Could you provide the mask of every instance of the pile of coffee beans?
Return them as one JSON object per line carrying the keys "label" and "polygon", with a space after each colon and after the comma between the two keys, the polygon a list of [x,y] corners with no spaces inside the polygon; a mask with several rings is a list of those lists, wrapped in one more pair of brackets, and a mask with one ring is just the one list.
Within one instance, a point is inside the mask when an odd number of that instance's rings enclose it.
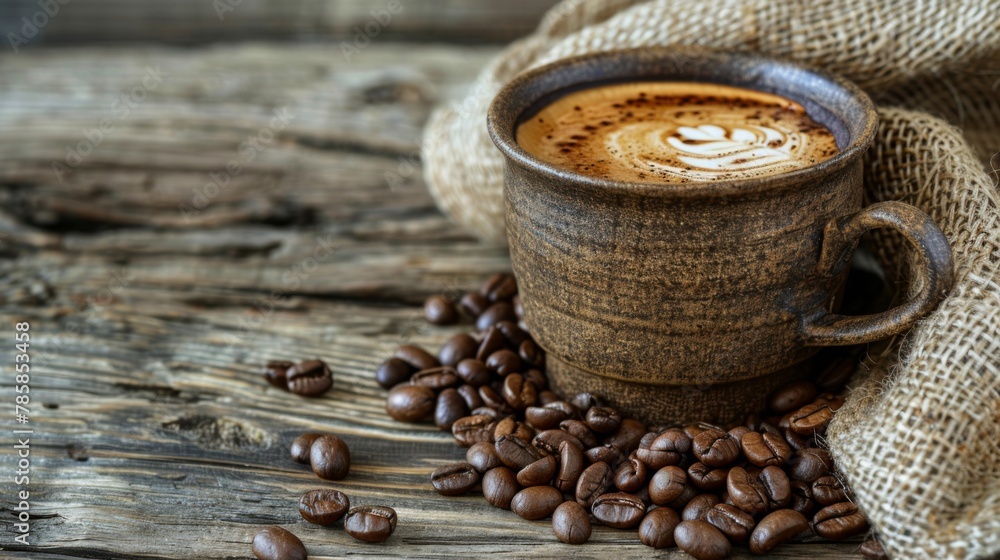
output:
{"label": "pile of coffee beans", "polygon": [[306,397],[315,397],[321,395],[331,388],[333,384],[332,372],[322,360],[308,360],[297,363],[281,360],[267,361],[263,375],[266,381],[273,386]]}
{"label": "pile of coffee beans", "polygon": [[[456,303],[436,295],[425,304],[426,319],[437,324],[453,324],[466,317],[478,331],[453,335],[435,355],[415,345],[404,345],[376,371],[377,383],[389,390],[385,408],[392,418],[406,422],[433,421],[440,429],[451,431],[457,443],[468,448],[465,462],[442,466],[431,473],[431,486],[442,495],[457,496],[479,489],[490,504],[532,521],[551,517],[554,535],[562,542],[581,545],[590,538],[592,521],[623,530],[637,531],[640,542],[654,548],[679,547],[698,559],[728,558],[734,545],[746,545],[754,554],[764,554],[783,542],[816,536],[837,541],[869,531],[867,520],[849,498],[828,452],[817,443],[843,401],[840,393],[858,363],[850,355],[833,360],[814,381],[796,381],[770,395],[766,413],[726,427],[704,423],[650,427],[621,413],[596,394],[583,393],[566,400],[548,389],[544,369],[545,355],[526,328],[513,276],[498,273],[486,281],[479,291],[467,293]],[[885,557],[875,540],[861,549],[872,558]]]}

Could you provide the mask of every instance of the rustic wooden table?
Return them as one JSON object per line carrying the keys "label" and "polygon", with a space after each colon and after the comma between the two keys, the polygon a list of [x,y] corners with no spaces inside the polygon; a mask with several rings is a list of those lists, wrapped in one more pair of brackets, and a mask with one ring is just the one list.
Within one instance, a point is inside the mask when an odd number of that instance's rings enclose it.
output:
{"label": "rustic wooden table", "polygon": [[[293,529],[316,559],[351,555],[427,557],[687,557],[677,550],[656,552],[639,544],[634,533],[597,527],[590,545],[573,548],[556,541],[547,522],[530,522],[491,507],[480,497],[444,498],[432,492],[427,479],[432,468],[465,456],[449,435],[432,427],[395,423],[383,413],[384,392],[373,383],[373,369],[401,342],[437,345],[458,328],[430,327],[422,319],[419,304],[427,295],[471,287],[509,265],[505,251],[481,245],[446,221],[421,182],[418,152],[420,129],[434,103],[460,92],[497,49],[374,42],[347,62],[336,46],[216,46],[189,50],[139,47],[50,50],[0,57],[0,228],[0,325],[7,330],[2,355],[4,388],[13,385],[14,322],[30,322],[30,423],[14,423],[14,391],[4,390],[3,430],[33,428],[30,444],[30,546],[13,542],[15,452],[8,444],[0,454],[3,476],[3,558],[71,558],[214,559],[251,557],[249,542],[258,526],[277,524]],[[395,535],[383,545],[361,545],[341,530],[306,525],[295,510],[298,497],[307,490],[328,485],[286,455],[290,440],[305,430],[334,431],[350,445],[354,461],[349,479],[337,484],[357,503],[388,504],[397,509],[400,521]],[[307,400],[269,387],[258,374],[263,361],[320,357],[332,366],[336,387],[322,398]],[[786,545],[773,555],[782,558],[857,558],[858,541]]]}

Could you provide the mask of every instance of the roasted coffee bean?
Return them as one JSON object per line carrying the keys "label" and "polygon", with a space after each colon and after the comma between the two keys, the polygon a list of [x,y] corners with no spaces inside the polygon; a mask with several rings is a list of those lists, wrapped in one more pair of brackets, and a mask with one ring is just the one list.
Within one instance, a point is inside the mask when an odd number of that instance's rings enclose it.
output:
{"label": "roasted coffee bean", "polygon": [[681,429],[669,429],[657,435],[647,447],[640,445],[636,452],[638,457],[652,470],[657,470],[666,466],[680,464],[684,454],[690,452],[692,441]]}
{"label": "roasted coffee bean", "polygon": [[727,432],[716,429],[708,429],[697,436],[692,442],[692,450],[696,458],[705,465],[713,467],[719,467],[727,465],[736,460],[740,453],[740,444]]}
{"label": "roasted coffee bean", "polygon": [[515,310],[516,315],[520,319],[524,319],[524,311],[522,303],[519,295],[515,295],[512,299],[512,304]]}
{"label": "roasted coffee bean", "polygon": [[[540,391],[539,396],[539,405],[543,406],[543,407],[560,400],[560,398],[557,394],[550,390],[545,390]],[[537,372],[537,370],[529,370],[527,377],[533,372]],[[539,384],[535,381],[537,386],[540,387],[544,386],[544,384]]]}
{"label": "roasted coffee bean", "polygon": [[458,322],[459,318],[459,314],[455,305],[445,297],[439,295],[430,297],[425,301],[423,310],[425,319],[430,323],[438,325],[450,325]]}
{"label": "roasted coffee bean", "polygon": [[799,480],[793,480],[790,485],[792,495],[790,504],[790,508],[810,518],[818,508],[812,494],[811,484],[807,482]]}
{"label": "roasted coffee bean", "polygon": [[380,365],[375,374],[377,383],[383,388],[390,389],[396,385],[408,381],[414,370],[409,364],[397,358],[391,358]]}
{"label": "roasted coffee bean", "polygon": [[459,301],[458,308],[470,317],[475,318],[482,314],[490,304],[489,300],[481,294],[473,292],[468,292]]}
{"label": "roasted coffee bean", "polygon": [[582,392],[574,396],[570,401],[580,412],[581,414],[585,414],[592,406],[604,406],[604,401],[597,395],[587,392]]}
{"label": "roasted coffee bean", "polygon": [[621,415],[616,409],[608,407],[598,406],[589,408],[586,414],[585,421],[588,427],[594,432],[598,434],[612,434],[617,431],[620,426],[622,419]]}
{"label": "roasted coffee bean", "polygon": [[479,388],[479,395],[485,406],[489,407],[502,414],[509,414],[514,411],[499,392],[489,385],[486,385]]}
{"label": "roasted coffee bean", "polygon": [[857,369],[857,360],[851,357],[843,357],[829,364],[817,378],[816,383],[819,391],[828,392],[836,392],[843,388]]}
{"label": "roasted coffee bean", "polygon": [[466,409],[470,411],[476,408],[482,407],[483,403],[477,388],[469,384],[463,384],[456,389],[457,392],[463,400],[466,406]]}
{"label": "roasted coffee bean", "polygon": [[402,360],[408,364],[416,371],[424,370],[434,368],[441,365],[437,358],[429,353],[421,347],[414,345],[402,345],[395,352],[394,357]]}
{"label": "roasted coffee bean", "polygon": [[780,544],[807,530],[809,526],[808,520],[800,513],[790,509],[782,509],[773,512],[764,517],[757,525],[750,538],[749,545],[751,552],[759,555],[767,553]]}
{"label": "roasted coffee bean", "polygon": [[310,432],[299,435],[293,442],[290,449],[291,458],[298,463],[308,464],[310,459],[310,449],[314,441],[319,438],[322,434]]}
{"label": "roasted coffee bean", "polygon": [[612,444],[607,443],[602,445],[588,449],[584,453],[587,460],[591,463],[603,462],[615,468],[623,462],[626,458],[618,448]]}
{"label": "roasted coffee bean", "polygon": [[699,462],[691,464],[687,471],[689,481],[700,490],[712,492],[725,489],[729,468],[717,468],[709,467]]}
{"label": "roasted coffee bean", "polygon": [[344,523],[345,531],[351,536],[360,541],[374,543],[382,542],[388,539],[395,530],[397,523],[397,514],[392,508],[385,506],[357,506],[350,509]]}
{"label": "roasted coffee bean", "polygon": [[[539,394],[539,404],[543,406],[554,401],[559,400],[558,396],[550,391],[546,391],[548,384],[547,379],[544,373],[537,369],[529,369],[522,373],[525,380],[533,382],[538,390]],[[541,393],[548,393],[551,398],[544,402],[541,402]]]}
{"label": "roasted coffee bean", "polygon": [[718,495],[714,494],[700,494],[692,499],[684,508],[682,512],[682,519],[686,521],[691,520],[706,520],[707,513],[716,505],[720,503]]}
{"label": "roasted coffee bean", "polygon": [[469,447],[478,442],[485,442],[491,445],[494,443],[493,430],[495,426],[493,417],[485,414],[476,414],[456,420],[452,426],[452,433],[459,445],[465,447]]}
{"label": "roasted coffee bean", "polygon": [[509,507],[514,513],[527,520],[538,520],[550,516],[563,501],[563,496],[560,491],[550,486],[533,486],[522,490],[515,494]]}
{"label": "roasted coffee bean", "polygon": [[477,359],[466,359],[459,362],[455,368],[456,374],[467,384],[477,388],[488,384],[491,379],[491,375],[485,364]]}
{"label": "roasted coffee bean", "polygon": [[516,321],[517,319],[512,306],[508,301],[499,301],[489,306],[476,320],[476,329],[483,331],[496,324],[502,321]]}
{"label": "roasted coffee bean", "polygon": [[859,551],[862,556],[869,560],[890,560],[888,555],[880,543],[874,539],[870,539],[862,543]]}
{"label": "roasted coffee bean", "polygon": [[499,457],[496,453],[495,447],[492,443],[484,442],[478,442],[467,449],[466,456],[466,461],[474,467],[481,474],[502,465]]}
{"label": "roasted coffee bean", "polygon": [[680,495],[667,505],[669,507],[677,511],[681,511],[696,497],[702,493],[688,481],[684,486]]}
{"label": "roasted coffee bean", "polygon": [[[617,447],[626,456],[638,448],[639,442],[647,432],[644,424],[635,419],[625,418],[621,423],[618,430],[613,434],[605,439],[604,443],[609,443]],[[594,406],[602,406],[600,403]]]}
{"label": "roasted coffee bean", "polygon": [[822,506],[828,506],[847,500],[846,494],[840,482],[834,476],[828,475],[817,478],[812,485],[812,494],[816,502]]}
{"label": "roasted coffee bean", "polygon": [[765,420],[760,422],[758,429],[756,431],[763,435],[768,434],[784,440],[783,433],[782,429],[779,429],[776,425],[769,422]]}
{"label": "roasted coffee bean", "polygon": [[349,498],[342,492],[331,489],[320,489],[308,492],[300,498],[298,507],[300,515],[309,523],[325,526],[331,526],[341,519],[347,512],[350,506]]}
{"label": "roasted coffee bean", "polygon": [[836,412],[844,404],[845,400],[843,396],[827,392],[825,392],[817,396],[813,403],[822,406],[828,406],[832,411]]}
{"label": "roasted coffee bean", "polygon": [[697,560],[722,560],[729,557],[732,552],[732,546],[724,534],[715,527],[705,521],[683,521],[674,529],[674,539],[677,546]]}
{"label": "roasted coffee bean", "polygon": [[526,487],[545,485],[551,482],[556,472],[558,462],[554,456],[549,455],[541,458],[521,469],[517,474],[517,481],[521,486]]}
{"label": "roasted coffee bean", "polygon": [[[469,412],[473,416],[478,415],[486,415],[494,419],[500,418],[501,416],[496,410],[485,405],[485,402],[484,405]],[[477,389],[477,397],[479,393]],[[502,416],[506,418],[506,415]]]}
{"label": "roasted coffee bean", "polygon": [[660,507],[652,510],[647,513],[640,524],[638,531],[640,541],[645,545],[657,549],[667,548],[675,546],[673,534],[676,527],[681,521],[677,513],[670,508]]}
{"label": "roasted coffee bean", "polygon": [[333,384],[332,372],[322,360],[308,360],[299,363],[288,369],[286,375],[288,390],[293,393],[307,397],[319,396],[331,388]]}
{"label": "roasted coffee bean", "polygon": [[526,331],[519,327],[515,321],[500,321],[495,326],[504,336],[506,343],[512,350],[516,350],[525,341],[530,339],[530,335]]}
{"label": "roasted coffee bean", "polygon": [[475,358],[485,364],[489,356],[495,352],[505,348],[506,344],[506,339],[502,332],[495,326],[491,326],[483,332],[481,340]]}
{"label": "roasted coffee bean", "polygon": [[273,386],[281,389],[288,390],[287,379],[287,371],[294,366],[293,362],[281,360],[273,360],[267,362],[264,371],[263,376],[267,382]]}
{"label": "roasted coffee bean", "polygon": [[482,489],[484,497],[492,506],[503,509],[511,509],[511,502],[516,493],[520,490],[514,471],[504,466],[500,466],[490,470],[485,473],[482,478]]}
{"label": "roasted coffee bean", "polygon": [[722,503],[714,505],[705,515],[705,520],[718,529],[734,544],[742,544],[750,537],[756,523],[752,515],[731,504]]}
{"label": "roasted coffee bean", "polygon": [[488,370],[501,377],[520,372],[523,365],[518,355],[510,350],[502,349],[496,351],[489,355],[485,363]]}
{"label": "roasted coffee bean", "polygon": [[633,453],[629,460],[621,464],[616,470],[614,474],[614,484],[621,492],[635,492],[647,484],[647,470],[645,464],[636,457]]}
{"label": "roasted coffee bean", "polygon": [[823,476],[827,475],[832,467],[832,460],[829,454],[826,450],[818,448],[807,448],[800,451],[796,452],[790,462],[791,466],[790,473],[792,479],[801,481],[812,482]]}
{"label": "roasted coffee bean", "polygon": [[436,405],[436,396],[433,390],[427,387],[419,385],[408,385],[404,384],[395,387],[389,391],[386,402],[386,413],[395,420],[406,422],[419,422],[433,413]]}
{"label": "roasted coffee bean", "polygon": [[478,341],[470,335],[465,333],[455,334],[443,344],[438,353],[438,359],[442,365],[455,367],[462,361],[466,359],[474,359],[476,355],[479,345]]}
{"label": "roasted coffee bean", "polygon": [[742,436],[741,445],[743,453],[752,464],[762,467],[785,464],[792,457],[792,451],[782,434],[775,435],[771,432],[749,432]]}
{"label": "roasted coffee bean", "polygon": [[447,431],[451,431],[454,422],[459,419],[468,415],[468,410],[464,400],[456,389],[448,388],[441,392],[438,396],[434,413],[435,423],[440,429]]}
{"label": "roasted coffee bean", "polygon": [[585,464],[583,455],[579,448],[569,442],[561,442],[558,448],[559,468],[554,481],[554,486],[564,493],[569,494],[575,493],[577,482],[584,469]]}
{"label": "roasted coffee bean", "polygon": [[480,474],[473,465],[467,462],[460,462],[439,467],[432,472],[431,479],[433,488],[440,494],[446,496],[456,496],[464,494],[473,489],[480,480]]}
{"label": "roasted coffee bean", "polygon": [[757,479],[740,466],[731,468],[727,477],[727,493],[735,506],[752,515],[761,515],[767,510],[767,501]]}
{"label": "roasted coffee bean", "polygon": [[732,428],[728,432],[736,441],[740,442],[745,434],[755,431],[746,426],[737,426]]}
{"label": "roasted coffee bean", "polygon": [[542,407],[536,406],[528,407],[525,411],[525,417],[527,422],[538,430],[546,430],[558,428],[560,422],[571,417],[570,414],[561,408],[552,406],[560,401],[555,402]]}
{"label": "roasted coffee bean", "polygon": [[604,494],[597,497],[592,504],[592,513],[597,520],[606,525],[619,529],[629,529],[637,526],[645,515],[645,505],[641,499],[626,493],[617,492]]}
{"label": "roasted coffee bean", "polygon": [[687,475],[685,471],[679,467],[674,465],[668,465],[658,470],[651,478],[648,487],[650,498],[654,504],[662,506],[670,504],[683,493],[687,480]]}
{"label": "roasted coffee bean", "polygon": [[800,380],[781,387],[768,397],[768,408],[773,412],[777,414],[785,414],[796,410],[812,402],[818,393],[817,387],[813,382],[806,380]]}
{"label": "roasted coffee bean", "polygon": [[789,428],[785,428],[783,433],[786,441],[794,451],[802,451],[802,450],[815,447],[815,443],[811,437],[807,437],[796,433]]}
{"label": "roasted coffee bean", "polygon": [[488,278],[481,287],[480,293],[485,296],[492,302],[503,300],[508,300],[517,294],[517,287],[515,279],[512,275],[505,273],[497,273]]}
{"label": "roasted coffee bean", "polygon": [[259,560],[304,560],[308,557],[305,547],[299,538],[290,532],[280,527],[272,526],[261,529],[254,535],[252,543],[252,551]]}
{"label": "roasted coffee bean", "polygon": [[338,437],[331,434],[325,434],[316,439],[310,447],[310,463],[315,474],[325,480],[341,480],[346,477],[350,469],[351,457],[349,447]]}
{"label": "roasted coffee bean", "polygon": [[507,466],[518,471],[544,456],[545,453],[529,443],[512,434],[509,434],[496,438],[495,445],[497,453],[503,463]]}
{"label": "roasted coffee bean", "polygon": [[418,371],[411,376],[410,383],[413,385],[425,386],[435,391],[439,391],[448,388],[453,388],[459,386],[463,380],[458,375],[455,368],[448,366],[439,366],[431,369]]}
{"label": "roasted coffee bean", "polygon": [[845,501],[825,507],[815,514],[813,521],[813,527],[817,535],[832,540],[841,540],[864,533],[868,530],[868,522],[855,504]]}
{"label": "roasted coffee bean", "polygon": [[578,502],[568,501],[558,506],[552,515],[553,532],[560,541],[567,544],[582,544],[588,541],[592,531],[589,517],[585,509]]}
{"label": "roasted coffee bean", "polygon": [[763,494],[768,511],[772,511],[776,509],[787,507],[791,500],[791,486],[787,474],[780,467],[774,466],[767,466],[756,476],[758,483],[763,490]]}
{"label": "roasted coffee bean", "polygon": [[595,435],[585,423],[579,420],[569,419],[560,423],[560,429],[575,437],[582,444],[583,448],[590,448],[598,445],[598,441]]}
{"label": "roasted coffee bean", "polygon": [[583,470],[578,479],[575,494],[576,501],[585,507],[590,508],[596,499],[602,494],[606,493],[612,486],[612,479],[613,473],[611,467],[605,463],[594,463]]}
{"label": "roasted coffee bean", "polygon": [[789,419],[789,428],[800,435],[806,435],[821,434],[825,432],[827,426],[832,419],[835,411],[827,405],[814,403],[805,406],[792,413]]}
{"label": "roasted coffee bean", "polygon": [[537,389],[535,385],[532,381],[525,380],[521,374],[515,373],[510,373],[504,380],[502,395],[510,406],[516,410],[521,410],[537,403]]}
{"label": "roasted coffee bean", "polygon": [[538,368],[542,368],[545,364],[545,352],[530,338],[521,342],[518,347],[518,355],[524,364],[531,367]]}
{"label": "roasted coffee bean", "polygon": [[567,432],[557,429],[547,430],[538,433],[532,441],[532,444],[550,454],[554,454],[558,453],[559,445],[563,442],[568,442],[582,450],[585,448],[579,440]]}
{"label": "roasted coffee bean", "polygon": [[494,438],[498,438],[507,435],[514,435],[526,443],[530,443],[535,434],[534,430],[526,424],[517,420],[512,415],[498,422],[494,432]]}
{"label": "roasted coffee bean", "polygon": [[683,427],[682,430],[691,440],[706,429],[706,428],[699,424],[690,424]]}

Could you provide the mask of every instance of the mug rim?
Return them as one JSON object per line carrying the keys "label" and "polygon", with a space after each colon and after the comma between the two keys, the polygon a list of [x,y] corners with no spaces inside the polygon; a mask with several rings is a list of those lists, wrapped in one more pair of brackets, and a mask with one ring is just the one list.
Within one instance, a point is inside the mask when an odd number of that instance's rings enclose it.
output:
{"label": "mug rim", "polygon": [[[878,127],[878,113],[869,96],[856,84],[838,75],[754,53],[689,46],[668,46],[608,50],[560,59],[522,73],[504,85],[491,102],[487,112],[487,127],[491,138],[510,163],[569,182],[574,186],[651,196],[689,197],[752,194],[795,186],[803,186],[811,178],[828,175],[843,169],[862,156],[872,143]],[[634,81],[670,80],[671,75],[640,74],[579,81],[548,88],[526,103],[523,98],[542,81],[556,75],[559,71],[592,64],[612,64],[621,57],[648,58],[665,62],[682,58],[731,63],[750,63],[767,71],[787,71],[817,80],[840,90],[865,118],[864,125],[857,134],[850,131],[850,143],[833,157],[807,167],[772,175],[711,181],[693,181],[684,183],[617,181],[582,174],[550,163],[528,153],[516,142],[516,130],[524,114],[546,98],[551,98],[560,91]],[[723,81],[699,80],[768,92],[766,89]],[[842,115],[822,106],[842,122],[847,120]],[[696,81],[676,77],[672,81]],[[809,100],[818,103],[816,95]],[[785,93],[770,92],[787,97]],[[791,99],[801,104],[801,99]]]}

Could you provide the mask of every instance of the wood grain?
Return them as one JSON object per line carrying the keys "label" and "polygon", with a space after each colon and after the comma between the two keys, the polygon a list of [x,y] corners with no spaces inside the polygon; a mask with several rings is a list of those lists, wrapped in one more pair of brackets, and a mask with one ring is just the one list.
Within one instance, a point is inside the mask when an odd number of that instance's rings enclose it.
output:
{"label": "wood grain", "polygon": [[[416,169],[392,189],[384,176],[415,154],[420,128],[434,102],[459,92],[495,50],[382,44],[364,50],[364,65],[349,65],[322,47],[214,47],[189,51],[154,48],[56,50],[0,58],[0,71],[21,78],[0,83],[0,203],[0,326],[30,320],[32,361],[31,546],[12,546],[8,528],[1,557],[44,559],[91,558],[170,559],[249,558],[252,533],[262,525],[281,524],[302,537],[314,558],[371,557],[625,557],[654,555],[631,534],[598,527],[590,544],[576,549],[557,543],[547,522],[526,522],[476,497],[442,498],[430,490],[429,471],[465,453],[434,426],[398,424],[384,415],[384,392],[373,383],[373,370],[399,343],[414,342],[434,347],[459,328],[431,327],[421,320],[419,304],[426,295],[468,288],[509,264],[504,250],[483,246],[450,224],[435,208]],[[395,506],[401,519],[396,534],[382,546],[356,543],[340,529],[323,529],[301,522],[294,504],[304,491],[329,485],[286,457],[291,440],[305,429],[339,433],[353,450],[351,476],[337,484],[356,503]],[[63,183],[54,178],[50,163],[110,112],[109,103],[140,80],[147,64],[171,73]],[[283,104],[294,105],[299,114],[195,220],[185,221],[176,208],[236,156],[242,139],[266,126],[272,111]],[[335,388],[319,399],[302,399],[267,386],[258,373],[267,359],[326,359],[335,374]],[[779,548],[774,558],[857,558],[858,543],[797,543]],[[10,520],[14,486],[3,476],[4,515]],[[8,450],[0,453],[0,469],[10,474],[17,458]],[[13,345],[0,349],[2,364],[12,363]],[[317,257],[318,237],[331,248]],[[659,557],[686,558],[674,549]],[[5,412],[1,428],[14,428]]]}

